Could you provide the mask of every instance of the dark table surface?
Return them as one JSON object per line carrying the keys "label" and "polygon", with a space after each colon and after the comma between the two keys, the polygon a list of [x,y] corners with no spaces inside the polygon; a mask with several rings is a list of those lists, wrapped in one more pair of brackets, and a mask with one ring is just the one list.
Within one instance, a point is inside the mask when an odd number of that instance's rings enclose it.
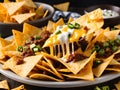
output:
{"label": "dark table surface", "polygon": [[[44,90],[48,90],[46,89],[53,90],[57,90],[55,89],[60,90],[92,90],[96,87],[94,86],[100,86],[101,87],[102,86],[109,85],[111,89],[112,90],[114,87],[115,89],[114,84],[117,83],[119,80],[120,82],[120,77],[106,82],[91,86],[82,87],[70,88],[50,88],[40,87],[29,85],[22,83],[20,83],[11,79],[10,79],[5,76],[1,74],[0,75],[0,80],[7,80],[9,84],[10,88],[14,88],[20,85],[24,84],[26,89],[29,90],[41,90],[39,89]],[[74,11],[80,13],[81,15],[84,14],[84,8],[80,7],[81,8],[77,7],[70,7],[69,9],[70,11]]]}

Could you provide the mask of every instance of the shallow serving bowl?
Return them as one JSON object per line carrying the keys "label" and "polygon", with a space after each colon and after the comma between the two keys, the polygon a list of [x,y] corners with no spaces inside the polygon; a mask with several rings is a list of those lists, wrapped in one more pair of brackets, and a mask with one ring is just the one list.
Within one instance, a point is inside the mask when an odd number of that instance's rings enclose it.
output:
{"label": "shallow serving bowl", "polygon": [[106,4],[99,4],[101,5],[96,5],[88,7],[85,9],[85,12],[89,12],[94,10],[98,8],[101,8],[103,11],[105,9],[114,11],[118,13],[119,15],[119,16],[115,17],[108,18],[104,18],[104,26],[102,27],[106,27],[110,26],[111,27],[115,25],[120,24],[120,12],[120,7],[112,5]]}
{"label": "shallow serving bowl", "polygon": [[[40,27],[41,27],[47,24],[48,22],[52,17],[54,13],[54,9],[51,5],[44,3],[36,2],[34,3],[38,6],[42,5],[44,9],[44,10],[48,10],[48,15],[44,18],[38,19],[33,21],[25,22],[28,23],[35,26]],[[4,38],[9,36],[12,35],[12,29],[13,29],[17,30],[22,31],[23,26],[23,22],[22,24],[14,23],[4,23],[0,22],[0,31],[1,37],[3,37]]]}

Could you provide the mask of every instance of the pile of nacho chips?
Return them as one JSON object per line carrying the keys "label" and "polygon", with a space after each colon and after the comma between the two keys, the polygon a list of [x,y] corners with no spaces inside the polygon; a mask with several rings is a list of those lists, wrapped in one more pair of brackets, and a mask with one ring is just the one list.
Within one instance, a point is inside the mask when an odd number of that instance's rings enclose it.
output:
{"label": "pile of nacho chips", "polygon": [[7,23],[21,23],[25,22],[32,21],[39,19],[44,18],[47,16],[48,12],[48,10],[44,10],[44,7],[41,5],[39,6],[35,4],[32,0],[17,0],[14,2],[12,2],[8,0],[4,0],[4,2],[2,3],[0,3],[0,22]]}
{"label": "pile of nacho chips", "polygon": [[[4,69],[10,70],[18,75],[22,77],[28,77],[34,79],[44,80],[49,81],[57,81],[62,82],[60,81],[77,80],[85,80],[94,81],[94,78],[99,77],[100,77],[108,72],[110,73],[114,72],[119,73],[120,71],[120,45],[119,43],[120,41],[118,37],[119,36],[120,28],[118,28],[115,30],[111,31],[109,27],[105,29],[102,28],[102,27],[104,23],[101,9],[97,9],[93,11],[84,15],[74,21],[71,17],[68,21],[68,24],[65,24],[62,18],[59,21],[55,22],[49,21],[47,26],[44,27],[40,29],[36,27],[26,23],[24,23],[23,30],[23,32],[18,31],[16,30],[12,30],[13,34],[12,38],[8,40],[6,39],[0,38],[0,62],[3,64],[2,67]],[[67,30],[75,30],[73,32],[73,33],[68,39],[68,43],[63,43],[61,44],[58,38],[62,33],[66,33]],[[77,58],[73,56],[77,53],[78,57],[76,61],[72,61],[66,62],[66,61],[70,53],[75,59]],[[81,38],[85,40],[87,43],[84,48],[84,51],[83,48],[84,45],[78,43],[82,43]],[[62,31],[57,30],[58,27],[64,27],[60,30]],[[67,25],[74,26],[70,29]],[[110,53],[104,53],[108,51],[110,51]],[[48,38],[48,33],[51,34]],[[84,55],[85,58],[81,59]],[[76,28],[74,25],[78,25],[77,26]],[[38,45],[38,42],[42,42],[40,43]],[[77,48],[72,48],[77,46]],[[117,47],[113,47],[111,46],[116,46]],[[109,41],[109,43],[105,43]],[[61,49],[64,48],[64,50]],[[60,49],[58,48],[61,47]],[[113,51],[110,50],[115,50]]]}

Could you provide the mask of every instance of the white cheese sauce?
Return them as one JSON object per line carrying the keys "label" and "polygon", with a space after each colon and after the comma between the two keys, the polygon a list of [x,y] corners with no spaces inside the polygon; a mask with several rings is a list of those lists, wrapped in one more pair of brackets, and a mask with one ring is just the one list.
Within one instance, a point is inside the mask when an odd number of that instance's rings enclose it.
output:
{"label": "white cheese sauce", "polygon": [[119,16],[119,13],[116,12],[112,10],[105,9],[101,11],[103,12],[103,18],[106,18],[104,19],[109,18],[113,18]]}

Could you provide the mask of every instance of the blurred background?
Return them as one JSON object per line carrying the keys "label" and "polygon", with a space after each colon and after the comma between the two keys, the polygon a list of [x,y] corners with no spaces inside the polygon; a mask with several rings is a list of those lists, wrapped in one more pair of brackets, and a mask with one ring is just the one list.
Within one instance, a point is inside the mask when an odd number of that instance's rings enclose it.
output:
{"label": "blurred background", "polygon": [[110,4],[120,6],[120,0],[32,0],[34,1],[43,2],[51,4],[51,5],[64,2],[69,1],[70,2],[70,6],[73,7],[87,7],[92,5],[101,4]]}
{"label": "blurred background", "polygon": [[[70,6],[73,7],[87,7],[92,5],[101,4],[110,4],[120,6],[120,0],[32,0],[34,1],[47,3],[52,5],[55,4],[64,2],[69,1],[70,2]],[[3,0],[0,0],[0,2],[3,2]],[[11,0],[9,1],[13,1],[15,0]]]}

